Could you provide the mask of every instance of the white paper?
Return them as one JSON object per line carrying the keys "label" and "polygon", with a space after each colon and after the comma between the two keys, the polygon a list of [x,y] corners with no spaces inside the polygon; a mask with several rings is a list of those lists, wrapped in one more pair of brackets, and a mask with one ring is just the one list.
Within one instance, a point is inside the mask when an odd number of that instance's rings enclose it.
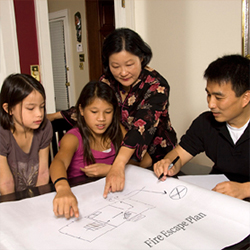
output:
{"label": "white paper", "polygon": [[208,174],[210,175],[192,175],[178,176],[178,179],[182,180],[182,181],[190,183],[206,189],[212,190],[217,184],[222,182],[229,181],[229,180],[226,176],[222,174],[214,175],[212,174]]}
{"label": "white paper", "polygon": [[55,193],[51,193],[19,201],[0,203],[0,249],[27,250],[40,250],[54,249],[67,250],[72,249],[76,250],[81,249],[161,249],[219,249],[236,243],[242,240],[249,234],[250,222],[250,203],[221,194],[203,189],[170,177],[164,182],[159,181],[152,171],[129,165],[126,169],[126,180],[124,192],[110,193],[107,199],[102,198],[105,183],[105,179],[72,188],[78,200],[80,212],[80,219],[55,218],[52,203]]}

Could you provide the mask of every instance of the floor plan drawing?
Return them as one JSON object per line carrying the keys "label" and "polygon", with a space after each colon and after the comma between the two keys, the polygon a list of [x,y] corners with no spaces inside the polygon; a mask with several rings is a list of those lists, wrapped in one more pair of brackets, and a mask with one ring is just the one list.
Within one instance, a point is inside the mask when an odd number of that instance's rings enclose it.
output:
{"label": "floor plan drawing", "polygon": [[167,192],[165,190],[161,192],[145,190],[145,186],[142,189],[133,191],[125,195],[121,199],[116,193],[108,199],[108,204],[105,206],[82,218],[78,220],[77,219],[68,224],[60,229],[59,232],[85,241],[91,242],[105,234],[115,229],[125,223],[130,222],[135,222],[139,221],[143,219],[147,216],[147,211],[155,208],[152,200],[148,199],[147,198],[145,202],[145,193],[152,195],[167,195]]}
{"label": "floor plan drawing", "polygon": [[245,201],[212,191],[178,179],[173,177],[168,177],[166,181],[159,181],[152,171],[128,164],[125,171],[126,176],[124,189],[119,192],[110,192],[105,200],[103,194],[106,181],[105,177],[93,182],[80,185],[71,188],[78,202],[79,218],[72,217],[68,219],[63,216],[55,216],[53,209],[53,201],[57,192],[49,193],[26,199],[0,203],[0,249],[17,250],[25,250],[29,249],[36,250],[72,250],[126,250],[130,249],[153,250],[171,249],[172,250],[187,249],[198,250],[224,249],[243,240],[249,235],[250,221],[250,203]]}

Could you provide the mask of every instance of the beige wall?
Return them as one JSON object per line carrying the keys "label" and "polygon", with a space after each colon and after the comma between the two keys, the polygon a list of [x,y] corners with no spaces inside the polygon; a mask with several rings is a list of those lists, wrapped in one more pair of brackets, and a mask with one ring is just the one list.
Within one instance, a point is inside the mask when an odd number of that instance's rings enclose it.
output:
{"label": "beige wall", "polygon": [[[206,95],[205,91],[206,83],[203,79],[203,72],[210,62],[214,60],[218,57],[230,53],[241,53],[241,0],[134,0],[135,6],[135,29],[151,47],[153,51],[153,58],[150,65],[161,73],[168,81],[171,87],[170,96],[170,116],[173,125],[178,134],[178,140],[189,126],[192,120],[200,113],[207,110]],[[193,160],[194,162],[206,165],[213,165],[204,155],[200,155]]]}
{"label": "beige wall", "polygon": [[[68,17],[70,25],[70,29],[69,34],[70,32],[71,46],[71,55],[73,63],[72,69],[75,87],[74,94],[75,92],[75,100],[77,100],[80,93],[83,87],[89,80],[88,56],[87,44],[86,31],[86,26],[85,5],[85,1],[81,0],[48,0],[48,7],[49,13],[58,11],[66,9],[68,10]],[[74,16],[76,12],[80,12],[82,20],[82,38],[83,52],[77,52],[77,45],[75,23]],[[85,56],[84,68],[82,71],[79,67],[79,54],[83,53]]]}

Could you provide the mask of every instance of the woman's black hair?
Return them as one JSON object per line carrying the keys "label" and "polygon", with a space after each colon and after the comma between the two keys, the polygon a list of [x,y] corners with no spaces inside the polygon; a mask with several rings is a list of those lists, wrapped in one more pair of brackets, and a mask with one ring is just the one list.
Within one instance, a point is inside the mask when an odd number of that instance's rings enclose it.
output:
{"label": "woman's black hair", "polygon": [[[3,128],[9,130],[15,131],[15,127],[13,121],[11,113],[12,108],[16,105],[22,102],[29,94],[35,90],[39,92],[42,96],[45,102],[46,98],[45,91],[42,84],[30,75],[24,74],[10,74],[4,81],[1,89],[0,98],[0,123]],[[44,118],[42,123],[39,128],[44,128],[47,121],[46,116],[46,109],[44,106]],[[3,104],[8,103],[8,114],[3,108]]]}
{"label": "woman's black hair", "polygon": [[117,29],[116,29],[108,35],[104,41],[102,49],[102,61],[105,75],[108,77],[112,76],[112,73],[110,72],[109,65],[109,58],[113,53],[117,53],[122,51],[123,50],[127,51],[134,55],[138,56],[142,60],[141,65],[143,69],[150,61],[152,57],[152,52],[150,46],[142,40],[142,38],[134,31],[130,29],[126,28],[119,28]]}
{"label": "woman's black hair", "polygon": [[103,136],[103,140],[104,142],[110,139],[114,146],[116,153],[117,154],[122,141],[122,135],[119,120],[119,115],[120,113],[118,105],[117,99],[113,90],[110,86],[105,83],[97,81],[92,81],[87,83],[82,90],[80,95],[76,104],[77,123],[76,125],[79,129],[80,133],[82,137],[83,145],[83,159],[88,164],[92,164],[96,162],[91,151],[90,144],[90,139],[94,139],[91,131],[87,125],[84,117],[81,115],[80,108],[83,109],[94,101],[95,98],[99,98],[109,103],[113,106],[113,117],[112,121],[110,125],[104,133]]}

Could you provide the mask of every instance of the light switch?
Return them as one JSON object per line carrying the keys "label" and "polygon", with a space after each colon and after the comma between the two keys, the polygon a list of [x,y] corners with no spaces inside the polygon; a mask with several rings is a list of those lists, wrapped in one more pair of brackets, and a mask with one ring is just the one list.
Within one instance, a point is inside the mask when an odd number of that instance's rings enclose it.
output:
{"label": "light switch", "polygon": [[82,52],[83,51],[82,46],[82,44],[77,44],[77,52]]}

